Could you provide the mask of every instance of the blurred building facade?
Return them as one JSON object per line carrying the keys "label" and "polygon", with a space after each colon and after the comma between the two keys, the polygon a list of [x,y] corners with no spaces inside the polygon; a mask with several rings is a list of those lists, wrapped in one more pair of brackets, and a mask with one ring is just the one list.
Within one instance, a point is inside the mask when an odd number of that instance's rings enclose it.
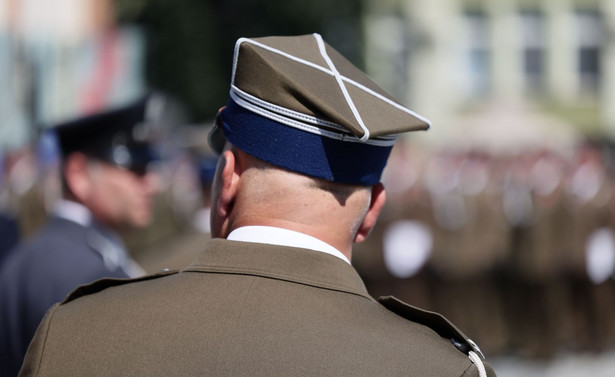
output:
{"label": "blurred building facade", "polygon": [[571,128],[575,132],[615,136],[615,109],[611,105],[615,99],[615,3],[607,0],[428,0],[388,0],[368,2],[365,24],[367,71],[379,82],[412,108],[432,120],[434,126],[429,142],[452,142],[447,137],[469,115],[474,116],[502,104],[516,104],[515,109],[504,113],[539,113],[558,119],[562,128]]}

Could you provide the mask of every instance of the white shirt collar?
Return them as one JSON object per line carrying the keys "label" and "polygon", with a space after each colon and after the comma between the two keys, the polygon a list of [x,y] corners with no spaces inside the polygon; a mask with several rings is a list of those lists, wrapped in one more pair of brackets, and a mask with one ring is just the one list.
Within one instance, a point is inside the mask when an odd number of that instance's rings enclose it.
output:
{"label": "white shirt collar", "polygon": [[228,240],[259,243],[304,248],[329,254],[337,257],[345,261],[346,263],[351,264],[344,254],[332,246],[314,237],[298,232],[281,228],[265,226],[245,226],[233,230],[227,237]]}
{"label": "white shirt collar", "polygon": [[67,220],[72,221],[85,227],[91,226],[92,221],[92,215],[89,209],[82,205],[76,202],[63,199],[58,199],[54,205],[53,212],[56,216]]}

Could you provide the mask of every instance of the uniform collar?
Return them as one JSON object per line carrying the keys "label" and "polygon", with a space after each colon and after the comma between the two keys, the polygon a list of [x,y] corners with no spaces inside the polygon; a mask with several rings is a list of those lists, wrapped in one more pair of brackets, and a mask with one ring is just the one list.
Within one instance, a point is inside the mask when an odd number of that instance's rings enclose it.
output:
{"label": "uniform collar", "polygon": [[369,294],[361,278],[353,267],[339,259],[323,253],[316,253],[306,249],[258,243],[233,241],[224,239],[211,239],[205,251],[201,253],[197,259],[183,271],[236,274],[258,276],[286,281],[354,294],[373,300]]}
{"label": "uniform collar", "polygon": [[351,264],[347,258],[343,253],[332,246],[316,238],[303,233],[281,228],[266,226],[245,226],[233,230],[227,237],[228,240],[250,242],[284,246],[297,247],[321,252],[335,256],[345,261],[346,263]]}
{"label": "uniform collar", "polygon": [[71,200],[60,199],[54,205],[53,213],[57,217],[77,224],[87,229],[86,241],[89,246],[102,257],[105,267],[111,271],[121,267],[127,275],[131,277],[135,277],[143,275],[145,271],[133,261],[128,253],[122,240],[118,234],[109,228],[101,224],[95,220],[90,210],[81,204]]}
{"label": "uniform collar", "polygon": [[57,217],[74,222],[84,227],[89,227],[92,223],[92,214],[88,208],[77,202],[63,199],[58,199],[54,205],[53,212]]}

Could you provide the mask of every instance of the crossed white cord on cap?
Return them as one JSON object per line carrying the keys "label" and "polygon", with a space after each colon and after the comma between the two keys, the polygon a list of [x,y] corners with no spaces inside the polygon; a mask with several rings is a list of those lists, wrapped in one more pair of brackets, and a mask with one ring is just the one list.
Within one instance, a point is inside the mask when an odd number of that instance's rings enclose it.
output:
{"label": "crossed white cord on cap", "polygon": [[337,69],[334,64],[331,60],[326,51],[325,44],[320,34],[314,33],[314,36],[318,44],[319,50],[322,56],[327,63],[343,94],[345,99],[358,123],[364,132],[364,134],[361,138],[361,141],[365,141],[369,139],[370,133],[363,121],[354,103],[351,98],[343,81],[342,80],[342,76]]}

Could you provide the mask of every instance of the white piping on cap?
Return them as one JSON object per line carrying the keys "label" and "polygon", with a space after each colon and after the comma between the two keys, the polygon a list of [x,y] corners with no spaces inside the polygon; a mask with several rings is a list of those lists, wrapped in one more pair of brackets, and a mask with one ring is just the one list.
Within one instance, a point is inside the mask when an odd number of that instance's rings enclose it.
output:
{"label": "white piping on cap", "polygon": [[[393,146],[396,140],[396,136],[392,135],[391,136],[363,141],[359,138],[351,134],[345,133],[339,133],[322,129],[318,127],[307,124],[299,120],[292,119],[289,117],[275,112],[270,109],[265,108],[251,102],[240,94],[240,90],[233,85],[230,92],[231,98],[240,106],[250,111],[288,126],[302,130],[313,134],[347,142],[355,142],[382,147],[388,147]],[[337,129],[342,127],[336,124]],[[269,104],[271,107],[276,105]],[[321,124],[324,122],[319,120]]]}
{"label": "white piping on cap", "polygon": [[311,124],[328,127],[341,133],[348,133],[348,131],[343,127],[335,123],[317,118],[317,117],[305,114],[265,101],[242,90],[233,85],[232,87],[231,96],[235,95],[246,101],[247,101],[254,105],[284,116],[287,116],[294,119]]}

